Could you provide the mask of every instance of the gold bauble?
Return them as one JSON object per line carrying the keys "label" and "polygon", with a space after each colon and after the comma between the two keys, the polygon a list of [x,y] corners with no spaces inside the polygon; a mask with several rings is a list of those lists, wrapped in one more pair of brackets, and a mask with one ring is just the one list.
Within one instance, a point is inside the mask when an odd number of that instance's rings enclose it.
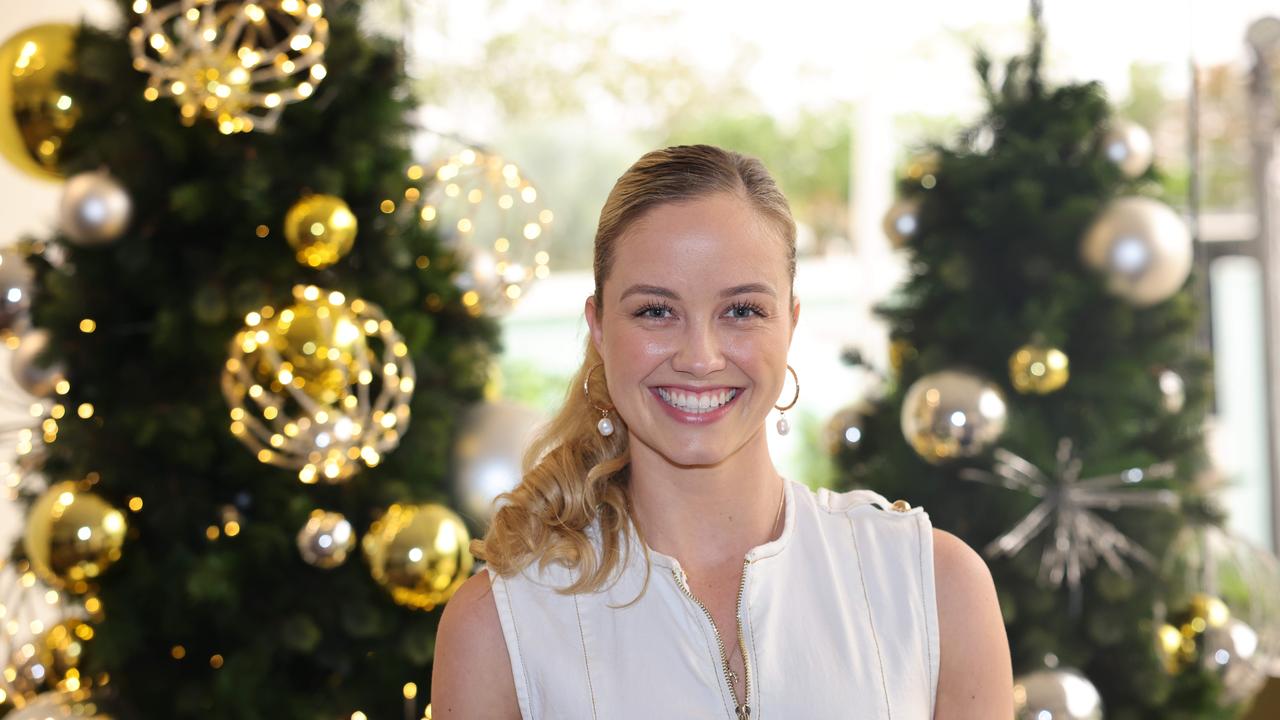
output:
{"label": "gold bauble", "polygon": [[120,557],[127,527],[124,515],[96,494],[78,489],[77,482],[65,481],[51,486],[31,506],[25,526],[24,547],[33,569],[49,585],[76,593],[86,592],[89,588],[88,582],[101,574]]}
{"label": "gold bauble", "polygon": [[92,626],[78,619],[70,619],[52,626],[40,636],[36,642],[22,649],[31,651],[18,668],[21,680],[31,687],[53,690],[78,690],[88,685],[88,677],[82,677],[80,670],[85,644],[93,638],[94,632]]}
{"label": "gold bauble", "polygon": [[1010,356],[1009,363],[1011,383],[1019,393],[1047,394],[1064,387],[1069,378],[1069,361],[1067,355],[1057,348],[1033,343],[1021,347]]}
{"label": "gold bauble", "polygon": [[1222,599],[1206,593],[1197,593],[1192,596],[1187,607],[1161,624],[1157,632],[1157,646],[1167,672],[1178,673],[1201,662],[1206,644],[1206,637],[1227,627],[1231,619],[1231,611]]}
{"label": "gold bauble", "polygon": [[317,194],[306,197],[295,203],[287,213],[284,224],[284,232],[289,245],[294,249],[297,261],[304,266],[318,269],[331,266],[347,254],[352,248],[357,231],[357,220],[344,200],[332,195]]}
{"label": "gold bauble", "polygon": [[53,23],[33,26],[17,32],[0,45],[0,155],[31,176],[54,180],[62,178],[58,168],[63,141],[79,117],[79,105],[57,86],[57,73],[72,70],[76,27],[70,24]]}
{"label": "gold bauble", "polygon": [[446,602],[469,576],[474,561],[469,549],[470,535],[462,519],[448,507],[434,503],[414,505],[392,505],[382,517],[374,522],[363,539],[362,546],[374,579],[390,592],[395,602],[408,607],[429,610]]}
{"label": "gold bauble", "polygon": [[924,460],[936,464],[960,457],[971,457],[986,451],[1002,434],[1006,425],[1007,407],[1003,394],[996,385],[974,374],[957,370],[945,370],[923,376],[912,384],[905,395],[901,411],[901,426],[903,435]]}
{"label": "gold bauble", "polygon": [[[270,345],[280,356],[279,368],[260,368],[272,390],[278,392],[284,389],[279,376],[279,369],[286,369],[293,385],[324,406],[334,406],[355,381],[360,368],[366,364],[376,366],[377,360],[365,341],[365,335],[353,314],[345,306],[299,303],[291,306],[273,319]],[[267,362],[265,353],[259,361]]]}

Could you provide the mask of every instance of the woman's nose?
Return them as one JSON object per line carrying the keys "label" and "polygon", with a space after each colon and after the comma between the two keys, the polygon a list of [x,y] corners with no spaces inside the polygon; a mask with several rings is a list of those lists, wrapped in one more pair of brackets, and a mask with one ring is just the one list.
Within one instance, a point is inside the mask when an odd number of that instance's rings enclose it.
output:
{"label": "woman's nose", "polygon": [[672,363],[674,370],[701,376],[721,370],[725,367],[725,359],[721,345],[721,339],[715,329],[700,323],[690,323],[680,339],[680,343],[675,352]]}

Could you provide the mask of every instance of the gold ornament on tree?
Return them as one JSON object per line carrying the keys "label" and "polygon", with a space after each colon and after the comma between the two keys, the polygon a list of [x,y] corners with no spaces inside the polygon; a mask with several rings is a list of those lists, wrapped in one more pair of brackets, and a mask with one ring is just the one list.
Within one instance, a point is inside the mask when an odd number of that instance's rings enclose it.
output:
{"label": "gold ornament on tree", "polygon": [[1038,343],[1033,343],[1023,346],[1014,352],[1009,361],[1010,377],[1011,383],[1018,392],[1025,394],[1049,394],[1065,386],[1069,378],[1069,363],[1067,355],[1057,348]]}
{"label": "gold ornament on tree", "polygon": [[78,103],[57,86],[57,73],[73,70],[76,27],[68,24],[41,24],[19,31],[0,44],[0,154],[19,169],[32,176],[53,180],[62,178],[58,167],[63,140],[75,125],[79,116]]}
{"label": "gold ornament on tree", "polygon": [[292,206],[285,217],[284,232],[289,245],[294,249],[297,261],[304,266],[317,269],[329,267],[346,255],[352,248],[357,231],[357,220],[345,201],[333,195],[318,194],[305,197]]}
{"label": "gold ornament on tree", "polygon": [[423,188],[411,187],[406,190],[406,198],[416,201],[414,207],[424,227],[435,229],[444,243],[459,254],[462,266],[455,281],[464,292],[462,301],[475,314],[501,314],[513,307],[532,282],[549,276],[548,230],[554,214],[541,204],[539,192],[516,165],[497,155],[473,148],[467,148],[424,170],[417,165],[408,170],[409,180],[423,179]]}
{"label": "gold ornament on tree", "polygon": [[1147,307],[1168,299],[1181,289],[1191,270],[1193,250],[1188,229],[1180,217],[1164,203],[1147,197],[1120,197],[1110,203],[1087,230],[1081,245],[1082,259],[1087,266],[1105,275],[1110,292],[1139,307]]}
{"label": "gold ornament on tree", "polygon": [[470,535],[461,518],[449,508],[434,502],[415,505],[393,504],[383,516],[374,522],[362,542],[363,551],[370,566],[372,577],[390,592],[395,602],[407,607],[429,610],[445,603],[469,576],[474,561],[469,549]]}
{"label": "gold ornament on tree", "polygon": [[920,456],[928,462],[936,464],[957,458],[976,456],[988,448],[1004,433],[1007,417],[1007,408],[1004,395],[996,385],[978,375],[958,370],[945,370],[923,376],[911,385],[904,398],[901,413],[901,426],[903,435]]}
{"label": "gold ornament on tree", "polygon": [[178,0],[155,7],[147,0],[136,0],[132,6],[139,23],[128,32],[134,68],[149,75],[145,96],[149,101],[168,95],[179,105],[182,124],[191,126],[199,115],[213,119],[223,134],[255,130],[273,132],[285,105],[309,98],[328,72],[322,62],[328,41],[328,23],[321,0]]}
{"label": "gold ornament on tree", "polygon": [[82,677],[81,662],[86,644],[95,636],[92,626],[78,619],[70,619],[54,625],[41,634],[36,641],[22,644],[13,662],[20,684],[38,690],[78,690],[89,685],[88,677]]}
{"label": "gold ornament on tree", "polygon": [[376,304],[312,286],[297,285],[293,289],[294,304],[280,311],[269,305],[247,315],[244,328],[234,336],[222,377],[222,390],[230,409],[232,433],[254,451],[261,462],[298,470],[298,478],[305,483],[337,483],[349,479],[363,466],[376,467],[384,454],[395,449],[410,419],[409,401],[415,385],[414,369],[404,340]]}
{"label": "gold ornament on tree", "polygon": [[100,703],[87,691],[68,692],[52,691],[41,694],[23,707],[5,716],[5,720],[111,720],[111,716],[105,712]]}
{"label": "gold ornament on tree", "polygon": [[127,527],[124,515],[95,493],[80,489],[80,483],[65,481],[52,485],[31,505],[26,521],[23,542],[27,557],[37,575],[49,585],[79,594],[89,591],[89,582],[98,577],[120,557]]}

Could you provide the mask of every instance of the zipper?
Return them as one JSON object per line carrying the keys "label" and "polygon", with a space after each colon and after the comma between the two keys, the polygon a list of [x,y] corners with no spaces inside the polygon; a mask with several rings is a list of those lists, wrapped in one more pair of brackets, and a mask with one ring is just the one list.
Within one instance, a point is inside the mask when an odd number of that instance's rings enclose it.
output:
{"label": "zipper", "polygon": [[739,704],[736,696],[737,674],[730,669],[727,653],[722,638],[710,612],[691,592],[685,584],[676,568],[672,566],[672,574],[681,590],[703,611],[712,627],[717,643],[722,661],[724,674],[733,695],[737,720],[748,720],[751,716],[750,701],[751,679],[751,665],[746,651],[741,619],[741,609],[746,579],[746,570],[751,560],[744,559],[735,615],[738,627],[738,641],[744,664],[744,685],[743,702]]}

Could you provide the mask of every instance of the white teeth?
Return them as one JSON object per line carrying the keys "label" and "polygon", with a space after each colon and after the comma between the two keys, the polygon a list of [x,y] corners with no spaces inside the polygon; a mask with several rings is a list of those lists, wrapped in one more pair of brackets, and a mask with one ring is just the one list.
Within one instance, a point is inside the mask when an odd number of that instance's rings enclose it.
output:
{"label": "white teeth", "polygon": [[735,397],[737,390],[720,391],[696,395],[678,390],[669,390],[665,388],[659,388],[658,392],[665,402],[684,411],[701,414],[717,408],[731,400]]}

